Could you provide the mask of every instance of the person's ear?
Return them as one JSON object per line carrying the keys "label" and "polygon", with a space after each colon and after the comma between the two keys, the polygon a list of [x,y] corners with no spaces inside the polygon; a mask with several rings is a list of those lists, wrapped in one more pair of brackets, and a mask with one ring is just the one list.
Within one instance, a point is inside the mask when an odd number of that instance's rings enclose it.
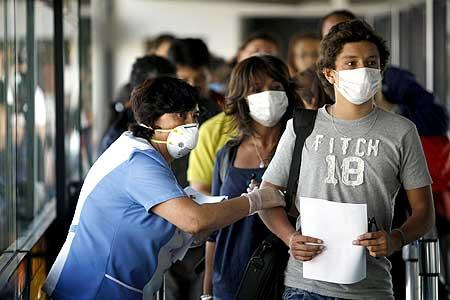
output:
{"label": "person's ear", "polygon": [[334,84],[337,82],[337,78],[336,73],[333,69],[328,68],[324,68],[323,71],[323,73],[328,82],[333,85]]}

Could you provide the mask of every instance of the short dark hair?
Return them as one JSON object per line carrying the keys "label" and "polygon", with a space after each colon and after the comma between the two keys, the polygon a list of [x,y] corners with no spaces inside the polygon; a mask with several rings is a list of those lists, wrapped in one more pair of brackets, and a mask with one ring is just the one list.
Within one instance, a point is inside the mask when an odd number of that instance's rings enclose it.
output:
{"label": "short dark hair", "polygon": [[276,46],[277,50],[280,50],[281,46],[279,40],[273,35],[269,33],[265,32],[256,32],[254,33],[253,33],[245,39],[240,48],[240,49],[244,49],[245,48],[252,42],[256,40],[263,40],[268,42]]}
{"label": "short dark hair", "polygon": [[170,77],[159,77],[152,79],[147,79],[141,84],[134,88],[131,97],[131,105],[136,123],[131,125],[130,128],[134,136],[150,139],[153,135],[154,131],[139,125],[140,122],[152,128],[156,120],[161,116],[166,113],[188,112],[194,110],[199,101],[199,95],[198,90],[182,80]]}
{"label": "short dark hair", "polygon": [[317,73],[326,92],[334,100],[334,90],[332,85],[328,81],[323,73],[324,68],[335,69],[335,65],[336,59],[342,50],[345,44],[354,42],[367,41],[376,45],[380,56],[380,67],[383,72],[388,62],[390,54],[385,41],[373,30],[371,26],[364,21],[358,19],[336,24],[325,37],[320,44],[319,57],[317,64]]}
{"label": "short dark hair", "polygon": [[185,66],[197,69],[201,67],[207,67],[210,61],[210,54],[207,46],[201,39],[191,38],[184,39],[176,39],[172,44],[170,48],[168,56],[170,61],[177,66]]}
{"label": "short dark hair", "polygon": [[176,71],[175,66],[166,59],[162,57],[154,55],[146,55],[136,59],[132,67],[132,69],[129,82],[132,88],[133,88],[145,81],[147,79],[154,78],[162,76],[175,76]]}
{"label": "short dark hair", "polygon": [[174,35],[166,33],[158,35],[156,38],[147,42],[146,47],[147,52],[150,51],[154,50],[160,47],[163,43],[167,42],[171,43],[172,42],[176,39]]}
{"label": "short dark hair", "polygon": [[294,91],[291,85],[288,68],[282,60],[276,57],[268,55],[256,55],[248,58],[240,62],[232,71],[229,86],[229,93],[226,98],[225,109],[226,114],[232,116],[233,122],[233,127],[239,132],[240,138],[254,134],[255,130],[252,126],[253,120],[249,113],[249,107],[246,98],[252,91],[252,86],[256,80],[264,80],[267,76],[276,81],[281,83],[288,97],[289,105],[287,110],[282,119],[285,124],[290,117],[291,119],[294,106],[299,105],[300,101],[299,97]]}
{"label": "short dark hair", "polygon": [[348,10],[336,10],[329,13],[323,17],[322,18],[319,25],[320,33],[322,32],[323,25],[328,18],[333,17],[340,17],[347,21],[358,19],[356,15],[350,11]]}

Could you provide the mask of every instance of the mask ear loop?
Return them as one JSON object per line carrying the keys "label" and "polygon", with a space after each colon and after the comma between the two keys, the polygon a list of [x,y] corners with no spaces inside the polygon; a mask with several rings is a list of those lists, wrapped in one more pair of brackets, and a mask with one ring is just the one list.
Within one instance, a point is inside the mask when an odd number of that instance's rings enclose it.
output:
{"label": "mask ear loop", "polygon": [[174,130],[172,129],[153,129],[153,128],[142,123],[138,123],[138,125],[147,129],[160,132],[170,132]]}
{"label": "mask ear loop", "polygon": [[[153,129],[153,128],[142,123],[138,123],[138,125],[147,129],[152,130],[156,132],[156,131],[163,132],[170,132],[173,130],[157,129]],[[158,144],[168,144],[168,142],[167,141],[163,141],[154,139],[150,139],[150,141],[151,141]]]}

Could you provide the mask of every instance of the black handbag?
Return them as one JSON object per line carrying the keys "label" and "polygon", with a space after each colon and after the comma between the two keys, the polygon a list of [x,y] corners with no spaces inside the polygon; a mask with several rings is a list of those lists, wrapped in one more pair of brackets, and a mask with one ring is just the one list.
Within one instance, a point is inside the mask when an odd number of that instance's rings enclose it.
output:
{"label": "black handbag", "polygon": [[[288,247],[277,237],[271,233],[257,248],[252,255],[248,263],[236,295],[235,300],[276,300],[281,299],[284,289],[284,273],[289,256],[288,251]],[[306,139],[312,132],[317,114],[317,110],[309,110],[300,108],[296,108],[294,112],[293,125],[296,137],[293,155],[290,170],[287,189],[285,195],[286,205],[285,210],[288,212],[295,198],[297,190],[301,163],[302,150]]]}

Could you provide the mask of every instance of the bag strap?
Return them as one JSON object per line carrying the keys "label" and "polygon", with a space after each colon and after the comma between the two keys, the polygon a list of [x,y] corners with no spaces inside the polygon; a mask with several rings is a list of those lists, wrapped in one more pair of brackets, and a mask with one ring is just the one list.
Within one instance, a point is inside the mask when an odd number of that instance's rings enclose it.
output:
{"label": "bag strap", "polygon": [[221,157],[219,175],[222,185],[228,172],[231,160],[234,160],[234,157],[237,151],[238,142],[232,140],[227,142],[225,146],[226,150],[223,156]]}
{"label": "bag strap", "polygon": [[294,113],[293,122],[293,126],[296,137],[294,149],[292,157],[287,188],[285,196],[286,205],[285,209],[288,213],[295,198],[298,186],[298,182],[300,173],[301,165],[302,151],[306,140],[313,130],[317,114],[317,110],[312,110],[301,108],[295,108]]}

